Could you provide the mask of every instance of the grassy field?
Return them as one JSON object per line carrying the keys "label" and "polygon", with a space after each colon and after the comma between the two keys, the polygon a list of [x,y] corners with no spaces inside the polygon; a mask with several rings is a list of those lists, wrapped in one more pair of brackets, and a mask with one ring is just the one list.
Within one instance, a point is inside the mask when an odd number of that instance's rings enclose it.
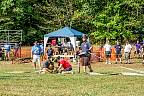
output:
{"label": "grassy field", "polygon": [[105,75],[93,75],[93,76],[86,74],[82,73],[78,74],[76,70],[77,69],[75,64],[73,65],[75,74],[64,74],[66,75],[58,74],[41,74],[35,73],[35,71],[31,65],[32,64],[13,64],[0,62],[0,95],[3,96],[144,96],[144,83],[143,85],[144,80],[144,76],[126,76],[118,74],[116,76],[116,73],[127,72],[132,72],[129,70],[127,70],[120,67],[122,66],[136,69],[140,68],[141,70],[144,69],[144,66],[138,63],[139,64],[127,65],[115,65],[117,64],[109,65],[105,65],[104,63],[94,64],[93,63],[93,68],[95,72],[101,73]]}

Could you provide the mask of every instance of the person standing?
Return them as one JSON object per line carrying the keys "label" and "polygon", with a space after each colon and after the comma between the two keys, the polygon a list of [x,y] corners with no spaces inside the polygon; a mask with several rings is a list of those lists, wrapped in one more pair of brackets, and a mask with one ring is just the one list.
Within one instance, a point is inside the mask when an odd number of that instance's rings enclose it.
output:
{"label": "person standing", "polygon": [[82,61],[81,59],[82,63],[82,67],[83,66],[84,73],[87,73],[86,67],[88,67],[90,71],[90,72],[94,72],[93,71],[91,67],[90,61],[91,57],[90,52],[92,48],[91,44],[87,41],[87,35],[84,34],[82,37],[83,43],[81,45],[81,50],[80,54],[82,54],[81,57]]}
{"label": "person standing", "polygon": [[104,50],[106,58],[106,64],[111,64],[110,60],[111,56],[111,44],[110,46],[109,42],[108,40],[104,46]]}
{"label": "person standing", "polygon": [[36,69],[36,63],[37,61],[40,69],[41,69],[40,54],[41,56],[41,49],[40,45],[36,42],[35,42],[33,47],[32,48],[31,53],[31,57],[33,57],[34,68]]}
{"label": "person standing", "polygon": [[20,47],[18,43],[15,43],[14,50],[14,57],[17,58],[18,56],[18,51]]}
{"label": "person standing", "polygon": [[40,55],[42,62],[44,58],[44,48],[43,41],[40,45],[41,51],[41,57]]}
{"label": "person standing", "polygon": [[51,46],[51,44],[47,51],[47,56],[48,58],[53,56],[54,51]]}
{"label": "person standing", "polygon": [[124,49],[125,59],[125,63],[128,64],[126,63],[130,64],[130,56],[132,48],[132,46],[130,45],[128,41],[127,41]]}
{"label": "person standing", "polygon": [[144,42],[143,45],[141,47],[143,59],[142,63],[144,64]]}
{"label": "person standing", "polygon": [[4,46],[5,52],[5,58],[6,60],[10,60],[10,55],[11,47],[7,42]]}
{"label": "person standing", "polygon": [[140,50],[141,46],[138,40],[137,43],[135,45],[135,51],[138,56],[139,59],[140,57],[140,53],[141,51]]}
{"label": "person standing", "polygon": [[116,65],[118,61],[119,58],[121,64],[122,64],[122,60],[121,56],[122,58],[121,50],[122,52],[122,47],[119,43],[118,41],[116,46],[115,44],[115,48],[116,58]]}
{"label": "person standing", "polygon": [[2,59],[2,48],[0,44],[0,62]]}

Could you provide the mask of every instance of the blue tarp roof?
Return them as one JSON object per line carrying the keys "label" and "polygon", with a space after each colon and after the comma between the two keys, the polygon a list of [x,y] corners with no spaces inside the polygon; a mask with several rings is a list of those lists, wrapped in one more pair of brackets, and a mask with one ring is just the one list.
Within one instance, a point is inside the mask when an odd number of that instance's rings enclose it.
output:
{"label": "blue tarp roof", "polygon": [[49,34],[45,34],[44,37],[79,37],[83,35],[85,33],[82,33],[74,29],[68,27],[64,27],[64,28],[58,30],[50,33]]}

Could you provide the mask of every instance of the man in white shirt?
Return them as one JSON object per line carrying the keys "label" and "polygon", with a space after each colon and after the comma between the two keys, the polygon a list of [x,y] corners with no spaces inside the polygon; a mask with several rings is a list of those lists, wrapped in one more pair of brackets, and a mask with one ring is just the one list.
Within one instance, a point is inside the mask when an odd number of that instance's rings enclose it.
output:
{"label": "man in white shirt", "polygon": [[130,65],[130,56],[132,47],[127,40],[124,50],[125,57],[125,61],[126,65],[128,62]]}
{"label": "man in white shirt", "polygon": [[106,58],[106,64],[112,64],[110,63],[111,51],[111,44],[110,46],[109,42],[108,40],[104,46],[104,50]]}

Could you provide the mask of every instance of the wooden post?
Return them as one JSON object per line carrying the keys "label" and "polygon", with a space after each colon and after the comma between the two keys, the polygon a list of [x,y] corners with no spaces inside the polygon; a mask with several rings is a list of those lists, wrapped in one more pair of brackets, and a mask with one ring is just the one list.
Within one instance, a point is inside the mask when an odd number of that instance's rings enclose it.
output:
{"label": "wooden post", "polygon": [[80,73],[80,57],[78,55],[78,62],[77,60],[78,68],[78,73]]}

